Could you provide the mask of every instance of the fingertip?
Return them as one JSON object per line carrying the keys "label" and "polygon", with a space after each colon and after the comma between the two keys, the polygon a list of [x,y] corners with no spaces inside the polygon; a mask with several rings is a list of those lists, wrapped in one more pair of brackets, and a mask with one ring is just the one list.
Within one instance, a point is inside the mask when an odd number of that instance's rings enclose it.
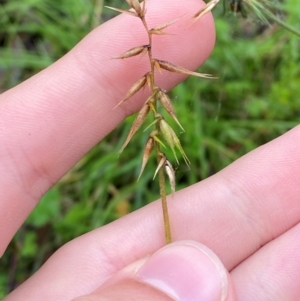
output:
{"label": "fingertip", "polygon": [[94,300],[106,300],[103,296],[109,296],[108,300],[118,300],[119,296],[122,295],[122,300],[152,300],[171,301],[169,300],[184,301],[204,300],[209,301],[236,301],[232,282],[225,268],[217,256],[209,249],[203,245],[193,241],[179,241],[166,246],[147,258],[142,259],[125,268],[112,278],[100,288],[89,296],[91,300],[85,296],[75,300],[77,301]]}
{"label": "fingertip", "polygon": [[228,294],[228,277],[227,272],[220,260],[210,249],[203,245],[193,241],[180,241],[166,246],[151,256],[147,262],[136,273],[137,279],[154,287],[164,292],[175,300],[186,301],[198,300],[215,301],[226,301]]}

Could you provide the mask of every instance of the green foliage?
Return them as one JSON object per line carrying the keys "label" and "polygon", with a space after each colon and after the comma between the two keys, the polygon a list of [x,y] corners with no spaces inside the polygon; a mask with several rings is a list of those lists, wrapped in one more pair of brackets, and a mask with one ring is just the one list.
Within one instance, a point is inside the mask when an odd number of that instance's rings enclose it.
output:
{"label": "green foliage", "polygon": [[[182,159],[176,171],[177,189],[188,186],[217,172],[244,154],[285,132],[299,122],[300,94],[299,75],[300,55],[300,39],[277,26],[267,27],[252,19],[244,21],[229,15],[224,18],[218,16],[216,24],[217,30],[217,44],[212,56],[200,70],[220,77],[218,80],[211,80],[191,78],[174,89],[171,96],[179,119],[186,132],[182,134],[180,129],[172,119],[165,115],[166,120],[176,129],[184,149],[191,162],[191,170],[188,170]],[[51,190],[46,194],[16,236],[1,260],[0,269],[0,298],[28,277],[42,265],[53,252],[63,244],[75,237],[109,222],[143,206],[158,197],[157,182],[151,180],[157,164],[154,157],[150,160],[138,184],[136,180],[139,174],[143,148],[146,142],[147,135],[138,132],[119,158],[117,153],[126,137],[134,117],[130,117],[120,126],[95,147]],[[102,12],[102,1],[98,0],[9,0],[0,6],[0,88],[5,90],[36,73],[56,60],[69,50],[84,36],[102,20],[109,18],[108,12]],[[294,6],[299,6],[298,0],[287,0],[285,6],[290,24],[299,24],[299,16]],[[104,5],[118,6],[118,1],[106,1]],[[172,153],[167,153],[168,158],[173,158]]]}
{"label": "green foliage", "polygon": [[54,62],[68,51],[85,36],[88,32],[99,24],[101,19],[103,4],[103,0],[77,0],[75,5],[73,0],[28,0],[24,1],[14,0],[5,1],[0,7],[0,39],[2,47],[0,49],[0,68],[6,72],[1,78],[0,85],[7,88],[13,86]]}

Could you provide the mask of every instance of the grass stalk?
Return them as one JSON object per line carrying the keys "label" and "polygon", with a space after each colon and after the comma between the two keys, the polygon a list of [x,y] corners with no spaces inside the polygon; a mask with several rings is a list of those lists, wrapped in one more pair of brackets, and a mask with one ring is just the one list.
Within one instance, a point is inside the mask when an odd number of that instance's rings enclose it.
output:
{"label": "grass stalk", "polygon": [[[172,243],[172,239],[170,223],[168,208],[166,193],[165,183],[165,179],[164,170],[160,167],[159,172],[159,187],[162,206],[165,240],[166,244]],[[151,88],[151,92],[153,95],[155,88],[155,70],[154,63],[152,59],[152,35],[149,30],[145,17],[142,17],[141,20],[143,24],[148,35],[149,46],[148,55],[149,60],[151,68],[151,78],[150,76],[151,82],[150,81]],[[157,161],[159,165],[160,159],[160,145],[158,142],[154,142],[157,155]],[[155,112],[157,108],[157,99],[155,96],[154,103],[154,109],[153,113],[155,119]],[[156,123],[156,129],[159,133],[159,127]]]}

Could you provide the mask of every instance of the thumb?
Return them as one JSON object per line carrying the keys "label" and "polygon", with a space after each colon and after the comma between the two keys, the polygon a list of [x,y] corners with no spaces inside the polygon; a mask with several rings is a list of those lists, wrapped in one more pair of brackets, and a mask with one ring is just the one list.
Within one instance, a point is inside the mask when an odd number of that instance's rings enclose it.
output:
{"label": "thumb", "polygon": [[102,286],[90,295],[78,297],[72,301],[115,301],[119,300],[126,301],[138,301],[142,300],[165,301],[192,301],[196,300],[215,301],[232,301],[236,300],[232,285],[229,275],[219,259],[210,249],[203,245],[193,241],[182,241],[173,243],[162,248],[152,255],[133,263],[125,268],[115,275]]}

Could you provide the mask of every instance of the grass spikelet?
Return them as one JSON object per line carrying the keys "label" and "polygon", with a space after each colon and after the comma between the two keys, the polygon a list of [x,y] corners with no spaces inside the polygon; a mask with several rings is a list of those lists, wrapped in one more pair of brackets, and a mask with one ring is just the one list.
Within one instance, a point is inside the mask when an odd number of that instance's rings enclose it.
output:
{"label": "grass spikelet", "polygon": [[144,122],[146,119],[150,111],[150,106],[147,104],[145,104],[139,112],[135,120],[134,121],[127,137],[119,152],[119,154],[121,153],[128,144],[134,135]]}
{"label": "grass spikelet", "polygon": [[135,94],[146,85],[147,81],[147,74],[145,75],[134,83],[134,84],[130,89],[125,96],[113,109],[115,109]]}
{"label": "grass spikelet", "polygon": [[182,126],[178,120],[173,106],[171,101],[167,94],[162,91],[159,91],[158,94],[158,98],[164,108],[170,115],[175,121],[182,130],[184,133],[184,130]]}
{"label": "grass spikelet", "polygon": [[174,179],[176,178],[175,175],[175,171],[170,162],[171,161],[166,160],[165,163],[165,169],[166,173],[168,176],[171,188],[172,194],[173,197],[175,193],[176,180]]}
{"label": "grass spikelet", "polygon": [[144,55],[148,51],[149,45],[142,45],[144,46],[140,46],[132,48],[116,57],[111,58],[113,59],[123,59],[139,55],[140,54]]}
{"label": "grass spikelet", "polygon": [[154,146],[154,138],[150,136],[147,141],[147,142],[145,146],[143,155],[142,164],[139,176],[138,177],[137,181],[139,180],[143,172],[145,167],[148,162]]}
{"label": "grass spikelet", "polygon": [[155,66],[159,65],[159,69],[163,69],[168,71],[186,75],[190,75],[203,78],[213,79],[216,78],[209,74],[205,74],[191,71],[184,68],[171,63],[166,61],[160,60],[155,59]]}
{"label": "grass spikelet", "polygon": [[160,152],[158,154],[159,159],[160,158],[156,169],[154,174],[153,179],[154,180],[157,174],[165,164],[166,160],[167,160],[165,154]]}
{"label": "grass spikelet", "polygon": [[155,70],[156,70],[160,73],[162,74],[161,66],[160,65],[158,61],[159,60],[153,59],[152,62],[153,65]]}
{"label": "grass spikelet", "polygon": [[206,4],[202,9],[197,12],[194,16],[195,21],[199,20],[200,18],[212,10],[219,2],[219,0],[212,0]]}
{"label": "grass spikelet", "polygon": [[174,20],[155,27],[149,30],[149,33],[152,34],[160,35],[167,34],[162,30],[170,26],[175,23],[180,19],[182,19],[180,18],[182,17],[178,18]]}
{"label": "grass spikelet", "polygon": [[178,164],[179,164],[179,162],[176,153],[175,148],[179,149],[178,150],[181,154],[187,166],[191,165],[190,164],[190,162],[184,151],[182,147],[179,139],[174,131],[170,125],[163,119],[161,119],[159,123],[159,125],[161,132],[167,143],[170,147]]}
{"label": "grass spikelet", "polygon": [[135,12],[127,10],[123,10],[123,9],[116,8],[109,6],[105,6],[106,8],[116,11],[120,13],[124,13],[135,17],[139,17]]}
{"label": "grass spikelet", "polygon": [[136,13],[139,17],[143,17],[144,16],[144,12],[138,0],[126,0],[127,3],[134,9]]}

